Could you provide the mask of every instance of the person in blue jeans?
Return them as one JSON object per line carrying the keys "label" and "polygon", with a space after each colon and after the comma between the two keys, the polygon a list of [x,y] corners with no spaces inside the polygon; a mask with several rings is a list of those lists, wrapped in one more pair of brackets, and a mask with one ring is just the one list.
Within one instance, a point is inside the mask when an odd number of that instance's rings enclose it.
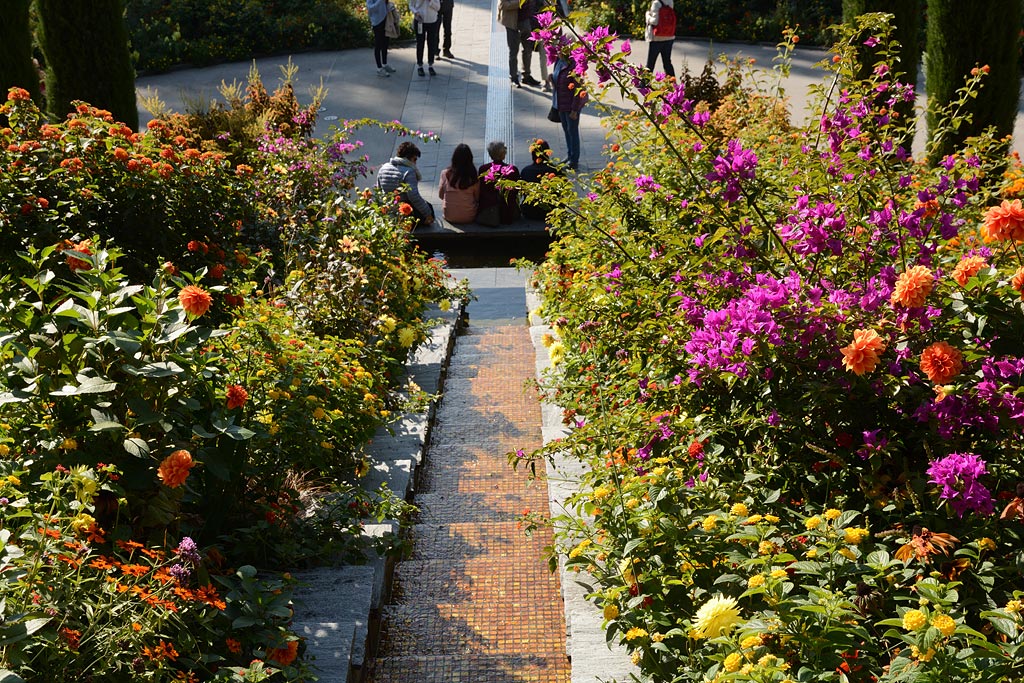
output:
{"label": "person in blue jeans", "polygon": [[586,93],[568,61],[563,57],[559,57],[552,70],[553,90],[553,105],[558,111],[567,146],[567,166],[573,170],[578,170],[580,151],[579,119],[581,111],[585,105],[587,97]]}

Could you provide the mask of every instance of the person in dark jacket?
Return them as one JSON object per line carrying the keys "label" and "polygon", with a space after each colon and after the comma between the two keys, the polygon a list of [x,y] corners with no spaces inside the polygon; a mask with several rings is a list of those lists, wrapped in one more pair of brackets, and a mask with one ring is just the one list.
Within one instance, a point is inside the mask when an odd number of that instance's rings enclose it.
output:
{"label": "person in dark jacket", "polygon": [[518,192],[513,189],[499,189],[496,184],[500,180],[519,180],[519,171],[514,165],[505,163],[508,150],[506,144],[501,141],[492,141],[487,146],[487,151],[491,161],[480,166],[478,172],[481,179],[481,188],[477,223],[492,227],[502,224],[510,224],[519,219]]}
{"label": "person in dark jacket", "polygon": [[418,226],[431,226],[435,219],[433,208],[420,194],[418,186],[421,176],[416,164],[422,153],[414,143],[406,141],[399,145],[396,155],[378,169],[376,185],[384,192],[398,192],[403,200],[412,207],[413,214],[418,220]]}
{"label": "person in dark jacket", "polygon": [[563,57],[559,57],[552,70],[552,77],[554,88],[552,104],[558,111],[567,146],[567,163],[570,169],[577,170],[579,162],[580,150],[579,117],[587,99],[586,93],[568,61]]}
{"label": "person in dark jacket", "polygon": [[[539,138],[532,141],[529,147],[532,159],[532,163],[523,168],[520,174],[520,179],[524,181],[540,183],[546,178],[561,174],[559,170],[551,164],[551,149],[546,140]],[[548,204],[543,202],[532,203],[524,199],[521,205],[522,215],[527,219],[545,221],[552,207]]]}

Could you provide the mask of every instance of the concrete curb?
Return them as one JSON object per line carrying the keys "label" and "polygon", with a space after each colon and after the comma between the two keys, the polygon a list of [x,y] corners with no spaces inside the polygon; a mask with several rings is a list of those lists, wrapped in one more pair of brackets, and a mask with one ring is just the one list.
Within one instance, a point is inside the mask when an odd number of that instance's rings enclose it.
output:
{"label": "concrete curb", "polygon": [[[305,639],[309,658],[322,683],[357,683],[363,679],[364,664],[375,640],[379,611],[388,598],[394,563],[392,558],[373,556],[363,565],[328,566],[292,574],[301,583],[295,594],[293,629]],[[376,491],[383,482],[391,491],[408,500],[413,494],[416,469],[422,462],[439,395],[452,353],[462,311],[459,306],[446,312],[436,309],[429,312],[429,316],[438,320],[428,340],[417,349],[406,365],[406,376],[434,398],[424,412],[405,416],[390,429],[380,428],[366,451],[372,461],[371,472],[360,481],[365,490]],[[399,523],[393,519],[379,524],[365,524],[364,534],[375,536],[394,535],[399,532]]]}
{"label": "concrete curb", "polygon": [[[565,612],[567,654],[571,663],[571,683],[592,683],[612,680],[625,681],[639,675],[639,670],[631,661],[624,647],[617,643],[606,643],[601,610],[586,599],[588,591],[583,584],[589,576],[566,571],[564,561],[559,557],[559,572]],[[550,514],[554,517],[564,513],[567,498],[577,490],[578,477],[583,473],[583,463],[559,452],[547,465],[547,479]],[[552,328],[531,314],[530,319],[530,333],[536,352],[536,371],[538,379],[551,364],[543,341],[544,334],[553,334]],[[568,434],[569,430],[562,422],[560,406],[542,402],[542,436],[545,444]],[[528,311],[535,311],[541,304],[539,295],[528,283],[526,294]]]}

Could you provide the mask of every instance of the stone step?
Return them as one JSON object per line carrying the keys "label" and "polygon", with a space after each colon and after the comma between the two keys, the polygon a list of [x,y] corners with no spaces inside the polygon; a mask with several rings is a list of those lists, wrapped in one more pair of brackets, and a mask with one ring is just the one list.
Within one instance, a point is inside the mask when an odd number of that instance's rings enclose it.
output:
{"label": "stone step", "polygon": [[420,493],[415,498],[415,503],[419,510],[417,521],[422,524],[444,524],[474,522],[515,522],[528,506],[531,499],[519,491],[504,491],[497,488],[485,493],[472,492],[436,493]]}
{"label": "stone step", "polygon": [[489,611],[498,607],[512,609],[516,605],[538,600],[549,595],[552,587],[556,585],[555,577],[543,571],[536,572],[536,580],[527,580],[515,573],[498,571],[484,558],[468,558],[455,560],[441,559],[400,562],[395,569],[390,604],[383,608],[382,615],[397,614],[410,609],[412,604],[430,604],[434,606],[468,604],[484,595],[495,604],[486,606]]}
{"label": "stone step", "polygon": [[334,677],[344,670],[347,681],[350,669],[361,667],[365,659],[375,582],[375,569],[371,566],[346,566],[342,567],[326,567],[292,573],[300,583],[293,596],[296,632],[307,638],[308,651],[314,659],[314,665]]}
{"label": "stone step", "polygon": [[474,683],[522,683],[526,681],[542,682],[567,680],[569,668],[568,661],[561,657],[545,657],[532,654],[524,654],[519,656],[473,655],[455,658],[448,656],[422,656],[388,657],[374,661],[369,676],[370,683],[407,683],[411,681],[444,681]]}

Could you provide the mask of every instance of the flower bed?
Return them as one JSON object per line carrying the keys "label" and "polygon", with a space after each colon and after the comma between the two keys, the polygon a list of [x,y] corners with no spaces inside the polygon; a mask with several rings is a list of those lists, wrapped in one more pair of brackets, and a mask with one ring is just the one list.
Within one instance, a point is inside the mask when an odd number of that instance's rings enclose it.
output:
{"label": "flower bed", "polygon": [[[913,138],[913,124],[892,113],[914,94],[901,85],[888,57],[888,27],[872,17],[870,45],[882,55],[866,80],[858,80],[856,32],[845,33],[825,65],[837,75],[832,88],[817,93],[821,116],[809,129],[789,128],[782,100],[757,87],[733,64],[726,94],[711,108],[671,82],[657,81],[624,59],[628,48],[599,28],[566,45],[546,14],[539,32],[551,51],[570,53],[579,74],[596,65],[597,90],[614,88],[636,103],[636,110],[613,118],[607,168],[595,174],[582,198],[555,177],[545,188],[559,240],[535,276],[544,301],[541,312],[557,333],[546,340],[555,369],[541,384],[548,399],[560,405],[571,434],[535,453],[569,452],[589,466],[566,515],[557,521],[560,554],[569,567],[588,572],[592,599],[603,607],[608,637],[623,640],[648,681],[1007,681],[1023,675],[1020,570],[1024,491],[1020,431],[1024,417],[1022,291],[1020,168],[1007,158],[1007,142],[981,138],[932,168],[916,161],[902,143]],[[985,69],[975,69],[961,95],[966,100],[984,80]],[[781,44],[781,70],[796,38]],[[956,103],[943,124],[957,125]]]}
{"label": "flower bed", "polygon": [[[135,133],[85,103],[66,122],[46,123],[24,92],[14,88],[0,111],[10,125],[0,130],[0,229],[6,242],[1,271],[0,320],[3,378],[0,382],[0,581],[3,587],[0,678],[12,681],[146,680],[311,680],[301,642],[290,630],[290,579],[281,570],[329,558],[362,561],[368,549],[395,550],[361,534],[367,518],[405,518],[405,501],[351,484],[369,468],[362,448],[373,433],[424,398],[417,387],[396,385],[400,369],[429,326],[427,306],[455,296],[442,265],[409,245],[406,220],[390,198],[350,192],[366,160],[350,156],[359,144],[340,137],[325,143],[304,138],[297,108],[290,132],[273,125],[260,138],[265,144],[236,163],[180,120],[154,121],[147,133]],[[328,515],[311,515],[318,492],[348,497]]]}

